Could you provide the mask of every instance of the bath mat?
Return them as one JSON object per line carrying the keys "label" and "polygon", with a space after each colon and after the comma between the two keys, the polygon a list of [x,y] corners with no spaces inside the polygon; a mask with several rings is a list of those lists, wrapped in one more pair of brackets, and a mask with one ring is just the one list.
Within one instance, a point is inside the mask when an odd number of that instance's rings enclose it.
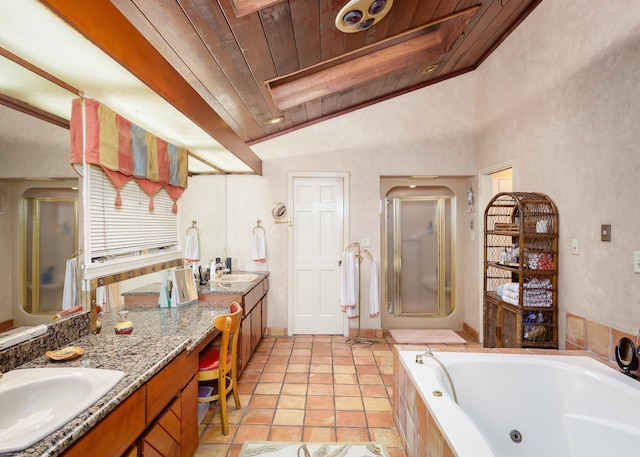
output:
{"label": "bath mat", "polygon": [[389,457],[387,449],[383,443],[373,442],[313,443],[262,441],[248,441],[243,444],[239,457],[292,457],[305,456],[318,457],[332,455],[337,455],[347,457]]}
{"label": "bath mat", "polygon": [[393,329],[388,331],[397,344],[466,344],[466,341],[453,331],[444,329]]}

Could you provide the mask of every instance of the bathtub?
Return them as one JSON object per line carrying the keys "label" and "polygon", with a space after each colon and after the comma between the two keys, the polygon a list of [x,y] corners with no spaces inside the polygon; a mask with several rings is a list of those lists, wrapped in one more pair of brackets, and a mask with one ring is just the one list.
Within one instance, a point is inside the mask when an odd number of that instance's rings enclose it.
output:
{"label": "bathtub", "polygon": [[640,383],[607,366],[588,357],[579,356],[434,352],[450,373],[458,398],[459,406],[455,403],[447,377],[437,363],[428,357],[423,357],[424,364],[416,364],[416,351],[400,351],[398,357],[452,450],[460,457],[577,457],[637,455],[640,442]]}

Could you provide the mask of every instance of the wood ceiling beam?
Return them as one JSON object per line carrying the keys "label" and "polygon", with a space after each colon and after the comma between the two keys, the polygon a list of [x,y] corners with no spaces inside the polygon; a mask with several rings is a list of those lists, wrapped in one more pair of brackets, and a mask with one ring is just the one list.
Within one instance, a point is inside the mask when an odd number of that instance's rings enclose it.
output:
{"label": "wood ceiling beam", "polygon": [[41,2],[66,22],[162,97],[258,174],[262,174],[262,161],[249,147],[200,96],[125,17],[120,12],[109,0],[92,0],[90,7],[66,0],[41,0]]}
{"label": "wood ceiling beam", "polygon": [[338,92],[421,62],[426,62],[447,53],[455,41],[460,35],[479,7],[476,6],[407,32],[398,37],[393,37],[359,50],[282,77],[267,81],[266,85],[278,109],[282,111],[307,102]]}

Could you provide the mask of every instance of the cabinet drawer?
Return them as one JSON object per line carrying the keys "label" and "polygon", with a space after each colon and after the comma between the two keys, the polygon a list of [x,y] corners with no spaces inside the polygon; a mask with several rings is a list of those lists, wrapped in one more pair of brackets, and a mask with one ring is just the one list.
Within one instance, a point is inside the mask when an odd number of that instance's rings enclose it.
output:
{"label": "cabinet drawer", "polygon": [[145,395],[144,388],[140,388],[133,393],[62,455],[66,457],[84,457],[88,456],[97,457],[110,457],[124,454],[143,431],[145,427],[144,407]]}
{"label": "cabinet drawer", "polygon": [[182,387],[186,384],[190,377],[187,372],[187,353],[184,351],[179,355],[146,383],[146,424],[150,424],[172,399],[179,394]]}

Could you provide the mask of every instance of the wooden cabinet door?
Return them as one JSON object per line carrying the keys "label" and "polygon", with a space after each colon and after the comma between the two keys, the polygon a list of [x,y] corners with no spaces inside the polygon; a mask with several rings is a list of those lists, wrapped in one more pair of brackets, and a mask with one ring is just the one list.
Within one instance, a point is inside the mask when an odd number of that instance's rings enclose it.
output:
{"label": "wooden cabinet door", "polygon": [[241,331],[239,344],[240,344],[238,351],[240,371],[241,372],[247,364],[252,354],[251,340],[252,342],[251,313],[243,319],[241,326]]}

